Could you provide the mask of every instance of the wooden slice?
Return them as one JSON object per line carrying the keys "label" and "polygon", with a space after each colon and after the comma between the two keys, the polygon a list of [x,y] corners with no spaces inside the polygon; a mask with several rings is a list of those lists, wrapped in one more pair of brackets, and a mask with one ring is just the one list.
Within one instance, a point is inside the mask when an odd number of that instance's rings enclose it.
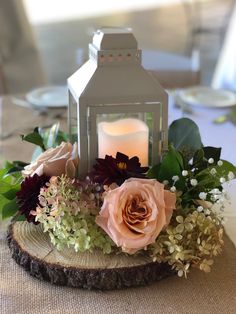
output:
{"label": "wooden slice", "polygon": [[13,257],[17,263],[30,272],[31,275],[42,280],[49,281],[54,284],[91,289],[109,290],[127,287],[144,285],[164,278],[174,273],[167,264],[154,263],[150,258],[143,256],[135,257],[122,254],[116,255],[104,255],[101,251],[78,253],[71,249],[66,248],[62,251],[58,251],[50,242],[48,234],[43,232],[41,225],[35,225],[25,222],[15,222],[9,227],[8,234],[8,241]]}

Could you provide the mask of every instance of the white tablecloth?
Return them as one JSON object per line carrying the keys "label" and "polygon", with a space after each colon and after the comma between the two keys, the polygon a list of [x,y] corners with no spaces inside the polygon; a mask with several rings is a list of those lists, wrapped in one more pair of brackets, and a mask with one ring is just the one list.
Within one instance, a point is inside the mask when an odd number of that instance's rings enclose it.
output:
{"label": "white tablecloth", "polygon": [[[228,112],[228,109],[212,109],[200,107],[191,107],[193,110],[193,114],[189,114],[183,113],[180,109],[175,107],[174,104],[173,98],[170,98],[169,105],[169,120],[170,124],[173,120],[183,117],[187,117],[195,121],[199,127],[202,139],[203,145],[207,146],[222,147],[222,159],[226,159],[236,165],[236,125],[232,124],[231,122],[227,122],[223,124],[217,124],[213,123],[214,119]],[[225,187],[228,192],[231,201],[226,203],[225,213],[226,221],[225,229],[227,233],[230,238],[236,246],[236,180],[232,180],[230,184],[226,184]]]}

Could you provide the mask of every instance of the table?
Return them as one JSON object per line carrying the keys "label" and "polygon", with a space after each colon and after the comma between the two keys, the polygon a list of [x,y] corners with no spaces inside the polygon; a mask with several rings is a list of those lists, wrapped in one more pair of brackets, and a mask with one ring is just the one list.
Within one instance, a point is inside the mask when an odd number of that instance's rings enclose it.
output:
{"label": "table", "polygon": [[[236,303],[236,250],[231,240],[236,240],[235,232],[236,218],[233,209],[236,199],[234,195],[232,206],[227,208],[227,214],[230,218],[226,230],[231,239],[225,236],[225,245],[223,254],[217,258],[211,273],[207,274],[193,269],[188,280],[176,277],[171,277],[147,287],[133,288],[120,291],[97,292],[54,286],[31,277],[11,259],[3,231],[0,231],[0,314],[9,314],[66,313],[96,314],[117,313],[121,314],[126,313],[144,314],[155,313],[225,313],[235,313]],[[37,125],[41,126],[51,124],[51,119],[47,116],[35,115],[32,110],[13,105],[10,97],[2,97],[0,115],[3,122],[4,132],[15,130],[13,136],[4,141],[0,141],[1,158],[30,160],[33,147],[29,144],[21,143],[17,134],[28,127]],[[191,117],[197,122],[203,131],[202,135],[204,143],[218,146],[222,145],[224,149],[223,157],[236,162],[235,147],[236,127],[228,123],[220,126],[211,123],[214,117],[223,113],[219,110],[215,111],[196,109]],[[170,121],[182,116],[181,110],[173,107],[173,103],[170,103]],[[230,189],[232,194],[235,194],[235,185],[231,185]],[[62,126],[66,128],[66,120],[61,118]]]}
{"label": "table", "polygon": [[184,56],[167,52],[161,51],[142,49],[142,66],[147,70],[151,72],[157,79],[163,87],[167,89],[182,88],[195,85],[199,85],[200,83],[199,51],[195,50],[192,53],[191,57]]}
{"label": "table", "polygon": [[[47,114],[40,113],[29,108],[20,106],[14,105],[12,96],[6,96],[1,98],[0,99],[0,164],[3,159],[8,160],[21,160],[30,161],[33,150],[35,146],[21,141],[20,136],[22,134],[27,134],[34,130],[32,129],[37,126],[42,127],[48,127],[59,121],[60,125],[63,130],[67,130],[67,125],[66,110],[64,109],[60,110],[62,115],[60,119],[57,119],[58,111],[52,111]],[[6,139],[1,140],[2,137]]]}

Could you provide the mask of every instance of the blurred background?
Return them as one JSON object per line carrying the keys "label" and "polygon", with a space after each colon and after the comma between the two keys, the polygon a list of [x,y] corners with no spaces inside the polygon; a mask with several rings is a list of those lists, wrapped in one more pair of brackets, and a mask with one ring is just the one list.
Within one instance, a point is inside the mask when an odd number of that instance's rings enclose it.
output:
{"label": "blurred background", "polygon": [[[98,28],[104,26],[116,26],[131,27],[137,39],[140,48],[144,50],[144,66],[149,69],[160,73],[160,79],[165,87],[181,87],[181,79],[185,80],[184,86],[198,84],[219,87],[225,87],[236,90],[235,86],[236,60],[235,0],[121,0],[117,1],[99,0],[76,1],[72,0],[39,0],[0,0],[0,93],[24,93],[35,87],[46,85],[65,85],[68,77],[87,59],[88,45],[92,38],[93,32]],[[174,81],[174,70],[182,68],[187,76]],[[165,76],[165,71],[173,73],[173,82],[171,82],[170,75]],[[226,82],[229,75],[230,71],[230,82]],[[231,63],[229,67],[229,58]]]}

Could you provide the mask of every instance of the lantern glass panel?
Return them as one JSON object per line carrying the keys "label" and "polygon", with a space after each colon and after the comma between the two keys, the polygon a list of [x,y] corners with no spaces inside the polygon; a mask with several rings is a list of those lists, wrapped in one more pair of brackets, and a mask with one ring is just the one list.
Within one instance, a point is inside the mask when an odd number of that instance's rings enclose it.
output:
{"label": "lantern glass panel", "polygon": [[77,107],[78,109],[77,103],[70,91],[69,92],[69,105],[68,116],[69,134],[70,142],[73,143],[78,141],[78,116]]}
{"label": "lantern glass panel", "polygon": [[[90,150],[89,154],[91,163],[90,166],[91,168],[94,158],[98,157],[103,158],[107,155],[115,156],[118,151],[131,157],[135,156],[139,157],[142,166],[153,165],[157,160],[153,160],[153,156],[158,156],[161,150],[160,141],[161,120],[160,117],[160,104],[155,104],[155,112],[149,111],[147,112],[143,111],[145,104],[142,104],[142,111],[135,111],[136,107],[135,105],[132,112],[122,112],[122,106],[117,106],[117,109],[113,104],[112,109],[113,113],[98,113],[99,110],[95,110],[92,115],[91,128],[92,132],[90,133],[89,144]],[[154,133],[155,133],[156,138],[153,142]],[[97,128],[93,128],[95,124]]]}
{"label": "lantern glass panel", "polygon": [[97,127],[98,147],[98,157],[104,158],[106,154],[109,155],[115,156],[117,152],[121,152],[129,156],[129,157],[138,156],[140,160],[142,165],[148,165],[149,129],[147,125],[144,120],[139,117],[141,116],[137,113],[132,115],[124,114],[122,118],[115,117],[112,121],[110,119],[106,120],[103,116],[103,121],[98,117]]}

